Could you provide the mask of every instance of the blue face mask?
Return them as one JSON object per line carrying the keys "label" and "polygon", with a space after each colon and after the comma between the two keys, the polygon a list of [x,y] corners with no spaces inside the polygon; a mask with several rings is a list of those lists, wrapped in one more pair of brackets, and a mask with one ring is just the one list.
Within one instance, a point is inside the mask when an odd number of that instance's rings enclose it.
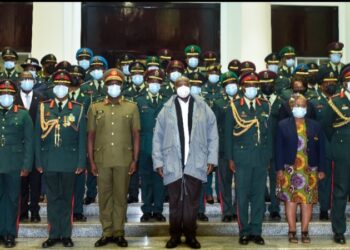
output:
{"label": "blue face mask", "polygon": [[90,73],[91,76],[96,80],[100,80],[103,76],[103,70],[101,69],[94,69],[96,70],[92,70]]}
{"label": "blue face mask", "polygon": [[248,87],[246,88],[245,89],[245,95],[248,99],[252,100],[253,99],[257,96],[257,88],[255,87]]}
{"label": "blue face mask", "polygon": [[29,70],[29,71],[32,75],[34,79],[36,78],[37,74],[37,72],[33,70]]}
{"label": "blue face mask", "polygon": [[119,96],[121,92],[121,86],[116,84],[112,84],[114,85],[109,85],[107,88],[108,95],[113,98],[115,98]]}
{"label": "blue face mask", "polygon": [[191,87],[190,91],[191,95],[199,95],[201,92],[201,87],[197,86],[191,86]]}
{"label": "blue face mask", "polygon": [[90,65],[90,61],[86,59],[85,59],[78,61],[79,66],[80,66],[85,70],[87,70],[88,69]]}
{"label": "blue face mask", "polygon": [[331,62],[335,63],[333,64],[338,64],[340,62],[341,58],[341,54],[335,53],[336,54],[331,54],[330,57]]}
{"label": "blue face mask", "polygon": [[182,75],[179,71],[175,71],[170,73],[170,78],[172,82],[175,82],[178,78],[182,76]]}
{"label": "blue face mask", "polygon": [[65,97],[65,95],[66,97],[69,91],[69,88],[67,86],[63,85],[57,85],[53,88],[53,92],[56,96],[57,97],[61,99]]}
{"label": "blue face mask", "polygon": [[137,86],[141,85],[142,84],[144,79],[143,76],[144,75],[137,74],[135,75],[133,75],[132,78],[132,82]]}
{"label": "blue face mask", "polygon": [[123,73],[126,75],[130,75],[129,66],[130,65],[123,65],[122,68]]}
{"label": "blue face mask", "polygon": [[30,79],[26,79],[21,81],[21,86],[22,90],[26,91],[30,91],[32,90],[34,85],[34,81]]}
{"label": "blue face mask", "polygon": [[209,74],[208,81],[209,79],[209,82],[214,84],[218,82],[220,78],[220,76],[216,74]]}
{"label": "blue face mask", "polygon": [[296,61],[292,58],[288,59],[286,61],[286,66],[289,68],[293,66],[294,66],[295,62]]}
{"label": "blue face mask", "polygon": [[8,94],[2,94],[4,95],[0,95],[0,105],[5,108],[6,108],[10,107],[13,103],[14,101],[14,97],[12,95]]}
{"label": "blue face mask", "polygon": [[150,93],[154,95],[158,94],[158,93],[160,89],[160,84],[158,83],[149,83],[149,85],[148,89]]}
{"label": "blue face mask", "polygon": [[292,112],[294,117],[297,118],[304,118],[307,112],[307,109],[304,107],[293,107]]}
{"label": "blue face mask", "polygon": [[15,67],[15,62],[13,61],[5,61],[4,64],[5,69],[9,69],[7,70],[12,69]]}
{"label": "blue face mask", "polygon": [[199,61],[197,57],[192,57],[188,59],[188,64],[191,68],[195,68],[199,65],[198,64]]}
{"label": "blue face mask", "polygon": [[274,64],[269,64],[268,66],[268,70],[273,72],[277,74],[278,72],[278,65]]}
{"label": "blue face mask", "polygon": [[237,84],[232,83],[227,85],[226,84],[225,90],[227,94],[227,95],[232,96],[233,96],[237,93],[238,89]]}

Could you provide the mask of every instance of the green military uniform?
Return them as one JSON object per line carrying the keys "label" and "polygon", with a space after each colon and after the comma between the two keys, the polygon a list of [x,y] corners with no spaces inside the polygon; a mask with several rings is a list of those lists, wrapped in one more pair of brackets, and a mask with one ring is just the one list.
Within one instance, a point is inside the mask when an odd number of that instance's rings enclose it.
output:
{"label": "green military uniform", "polygon": [[16,69],[15,65],[18,58],[17,52],[11,48],[7,47],[3,49],[2,54],[2,58],[5,64],[6,62],[6,60],[14,60],[14,63],[12,68],[6,68],[6,66],[4,66],[4,70],[1,72],[0,73],[0,79],[7,79],[12,81],[15,83],[17,83],[20,72]]}
{"label": "green military uniform", "polygon": [[240,66],[240,61],[238,59],[234,59],[230,61],[228,65],[228,70],[235,73],[238,77],[240,74],[240,70],[239,72]]}
{"label": "green military uniform", "polygon": [[[187,65],[186,69],[184,71],[184,75],[186,75],[186,76],[191,73],[197,73],[201,72],[200,68],[199,67],[199,58],[201,53],[201,49],[199,46],[195,45],[188,45],[184,50],[185,55],[187,59],[186,58]],[[188,61],[192,59],[190,58],[197,58],[197,62],[196,66],[194,63],[191,67],[191,63]]]}
{"label": "green military uniform", "polygon": [[[238,99],[240,97],[237,93],[233,96],[229,96],[226,91],[225,94],[214,100],[214,103],[212,109],[216,117],[219,137],[219,154],[218,177],[219,191],[218,196],[220,197],[220,201],[222,209],[223,221],[228,222],[232,221],[234,217],[237,217],[236,212],[233,206],[232,195],[232,185],[233,173],[229,170],[227,161],[224,154],[225,144],[224,145],[225,137],[224,129],[225,121],[225,117],[226,113],[230,108],[230,101]],[[234,72],[228,71],[220,76],[220,82],[223,87],[225,87],[229,84],[236,84],[237,86],[238,76]],[[236,207],[236,201],[234,206]]]}
{"label": "green military uniform", "polygon": [[278,77],[275,81],[275,88],[278,95],[281,94],[282,89],[289,89],[290,87],[290,79],[294,70],[294,64],[289,66],[286,65],[286,59],[290,57],[295,59],[295,49],[290,46],[286,46],[280,50],[279,55],[281,59],[282,61],[283,59],[283,64],[278,70]]}
{"label": "green military uniform", "polygon": [[[133,159],[133,144],[132,129],[140,130],[140,117],[137,105],[127,100],[120,98],[117,104],[112,103],[109,98],[105,100],[93,103],[90,107],[88,113],[88,131],[95,133],[95,138],[93,144],[93,155],[88,156],[96,163],[98,171],[98,187],[99,197],[100,219],[104,237],[115,237],[124,236],[124,227],[127,209],[127,196],[130,177],[129,173],[129,167]],[[120,70],[114,69],[110,69],[104,73],[104,80],[106,84],[117,81],[121,83],[124,81],[124,75]]]}
{"label": "green military uniform", "polygon": [[[86,165],[86,120],[84,116],[84,112],[83,105],[79,103],[66,100],[51,99],[40,103],[35,128],[35,142],[36,164],[37,168],[43,167],[43,175],[46,185],[48,204],[47,212],[48,216],[49,232],[49,239],[70,238],[72,233],[72,226],[71,217],[73,206],[73,202],[74,184],[76,176],[75,172],[78,168],[85,169]],[[59,70],[53,74],[53,80],[56,85],[59,84],[69,85],[71,82],[71,77],[67,71]]]}
{"label": "green military uniform", "polygon": [[175,94],[175,85],[174,85],[177,78],[172,78],[172,74],[177,74],[178,76],[176,77],[179,77],[184,74],[185,67],[183,63],[181,61],[177,60],[173,60],[168,63],[166,70],[167,75],[163,79],[164,84],[162,84],[160,92],[161,95],[167,100],[173,95]]}
{"label": "green military uniform", "polygon": [[164,49],[160,49],[157,54],[159,58],[160,64],[160,68],[164,70],[165,71],[169,62],[172,60],[173,53],[170,49],[166,48],[162,48]]}
{"label": "green military uniform", "polygon": [[[19,208],[19,201],[21,186],[21,179],[20,174],[21,170],[31,171],[33,164],[33,158],[34,154],[33,145],[33,124],[29,113],[23,108],[16,105],[13,105],[8,108],[0,107],[0,155],[1,158],[0,165],[0,238],[4,240],[5,237],[5,246],[9,247],[15,244],[14,239],[17,235],[18,228],[17,223]],[[0,90],[1,94],[15,94],[15,88],[14,84],[8,80],[2,80],[0,83]],[[9,237],[12,237],[13,242]]]}
{"label": "green military uniform", "polygon": [[207,68],[217,62],[217,54],[213,51],[207,51],[203,53],[203,57],[204,65],[203,67],[199,67],[200,72],[206,77],[207,77]]}
{"label": "green military uniform", "polygon": [[[262,223],[264,215],[264,197],[268,162],[271,157],[269,153],[269,144],[271,141],[271,133],[269,123],[270,108],[267,101],[260,98],[256,98],[251,101],[244,96],[232,103],[231,108],[226,112],[225,125],[225,151],[226,159],[233,161],[236,167],[235,172],[235,182],[237,205],[237,211],[239,226],[239,233],[240,237],[252,235],[260,236],[262,232]],[[259,79],[256,73],[249,73],[240,78],[241,84],[257,84]],[[248,219],[248,207],[250,201],[251,207],[250,222]]]}
{"label": "green military uniform", "polygon": [[119,59],[120,68],[123,72],[125,77],[125,83],[124,83],[122,88],[122,92],[132,86],[131,76],[130,73],[131,73],[129,68],[131,63],[132,63],[135,61],[135,57],[133,55],[126,53],[125,53],[121,55]]}

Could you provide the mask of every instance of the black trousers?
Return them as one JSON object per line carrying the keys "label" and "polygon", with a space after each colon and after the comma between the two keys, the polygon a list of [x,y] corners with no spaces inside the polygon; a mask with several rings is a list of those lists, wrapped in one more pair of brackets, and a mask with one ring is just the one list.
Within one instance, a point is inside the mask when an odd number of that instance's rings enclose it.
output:
{"label": "black trousers", "polygon": [[184,174],[184,178],[167,185],[169,194],[169,221],[170,225],[169,232],[171,237],[181,237],[182,233],[184,234],[186,238],[191,238],[196,236],[197,220],[197,216],[199,209],[199,198],[202,186],[202,181],[193,177]]}
{"label": "black trousers", "polygon": [[[35,213],[39,213],[40,208],[39,204],[39,200],[41,192],[41,173],[37,171],[35,167],[34,166],[32,170],[27,177],[21,177],[21,214],[27,214],[30,210],[31,214]],[[29,202],[30,199],[30,204]]]}

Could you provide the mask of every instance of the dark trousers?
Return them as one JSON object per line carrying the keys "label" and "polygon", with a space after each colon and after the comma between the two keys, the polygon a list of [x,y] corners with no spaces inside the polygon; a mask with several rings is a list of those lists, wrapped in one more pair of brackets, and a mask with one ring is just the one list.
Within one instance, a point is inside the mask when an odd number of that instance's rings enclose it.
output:
{"label": "dark trousers", "polygon": [[83,213],[83,206],[85,189],[86,171],[83,171],[80,175],[76,175],[75,185],[74,190],[74,214]]}
{"label": "dark trousers", "polygon": [[274,212],[280,212],[280,204],[278,198],[277,200],[276,191],[276,179],[275,162],[273,159],[271,162],[270,160],[270,165],[268,170],[269,178],[269,182],[270,190],[269,195],[271,202],[268,208],[270,214]]}
{"label": "dark trousers", "polygon": [[[33,214],[39,213],[40,208],[39,204],[39,200],[41,192],[41,173],[37,171],[35,167],[34,166],[32,170],[27,177],[21,177],[21,214],[28,214],[28,210],[29,211]],[[29,205],[29,201],[30,199],[30,203]]]}
{"label": "dark trousers", "polygon": [[164,193],[164,186],[162,177],[158,173],[153,170],[153,163],[151,155],[140,153],[139,168],[140,166],[139,172],[141,179],[141,190],[143,205],[140,207],[143,213],[163,213]]}
{"label": "dark trousers", "polygon": [[11,235],[17,237],[18,226],[17,222],[19,209],[19,203],[21,183],[20,174],[18,171],[7,173],[0,173],[0,236],[4,236]]}
{"label": "dark trousers", "polygon": [[188,238],[194,237],[196,236],[197,220],[196,221],[199,208],[199,198],[202,186],[202,181],[193,177],[184,174],[184,181],[180,179],[172,183],[167,185],[169,193],[169,224],[170,222],[169,232],[171,237],[181,237],[182,233]]}
{"label": "dark trousers", "polygon": [[49,238],[54,239],[64,238],[71,237],[72,231],[72,212],[74,201],[73,192],[74,194],[74,185],[76,176],[74,172],[73,173],[69,172],[43,172],[44,179],[46,186],[48,203],[47,204],[47,211],[49,230]]}
{"label": "dark trousers", "polygon": [[331,160],[327,159],[326,160],[325,173],[325,177],[323,180],[319,180],[318,187],[318,195],[320,206],[320,210],[323,211],[327,211],[330,209],[331,191],[332,170],[332,165]]}
{"label": "dark trousers", "polygon": [[135,199],[138,199],[139,191],[139,182],[140,178],[139,173],[137,170],[131,177],[129,185],[128,192],[129,197],[131,197]]}
{"label": "dark trousers", "polygon": [[208,184],[207,181],[206,183],[202,183],[201,192],[200,191],[199,202],[199,211],[197,212],[201,213],[205,213],[206,209],[206,192]]}
{"label": "dark trousers", "polygon": [[95,198],[96,198],[97,192],[97,180],[96,176],[92,175],[90,171],[88,171],[88,173],[86,181],[87,190],[86,193],[86,197]]}

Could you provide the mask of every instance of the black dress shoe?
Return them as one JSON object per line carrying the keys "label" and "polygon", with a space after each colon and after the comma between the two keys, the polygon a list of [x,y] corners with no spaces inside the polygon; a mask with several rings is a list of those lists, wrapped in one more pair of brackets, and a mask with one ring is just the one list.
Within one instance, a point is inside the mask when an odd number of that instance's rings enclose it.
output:
{"label": "black dress shoe", "polygon": [[113,241],[120,247],[127,247],[128,245],[128,243],[123,236],[119,236],[117,237],[113,237]]}
{"label": "black dress shoe", "polygon": [[235,221],[236,221],[238,217],[237,216],[235,213],[232,217],[232,220]]}
{"label": "black dress shoe", "polygon": [[166,244],[166,248],[174,248],[178,246],[180,243],[181,245],[181,238],[171,237],[170,240],[168,240]]}
{"label": "black dress shoe", "polygon": [[338,243],[339,244],[345,244],[346,242],[344,235],[345,234],[337,234],[337,232],[334,236],[334,242]]}
{"label": "black dress shoe", "polygon": [[200,244],[195,237],[190,237],[192,238],[186,238],[186,241],[185,242],[190,248],[197,249],[201,248],[201,245]]}
{"label": "black dress shoe", "polygon": [[247,236],[241,236],[239,239],[239,244],[243,245],[247,245],[249,242],[249,237]]}
{"label": "black dress shoe", "polygon": [[94,246],[97,247],[99,247],[104,246],[113,241],[113,238],[111,237],[107,237],[103,236],[97,241],[96,242]]}
{"label": "black dress shoe", "polygon": [[51,238],[47,239],[46,241],[42,243],[42,248],[48,248],[53,246],[58,242],[60,241],[57,239],[49,239]]}
{"label": "black dress shoe", "polygon": [[4,237],[2,236],[0,236],[0,244],[4,243]]}
{"label": "black dress shoe", "polygon": [[151,216],[152,218],[151,213],[145,213],[141,216],[140,221],[143,222],[148,222],[151,218]]}
{"label": "black dress shoe", "polygon": [[169,195],[165,196],[164,201],[164,203],[168,203],[169,201],[169,196],[167,196]]}
{"label": "black dress shoe", "polygon": [[73,247],[74,245],[74,244],[71,238],[62,238],[62,242],[64,247]]}
{"label": "black dress shoe", "polygon": [[81,213],[77,213],[73,215],[73,221],[81,222],[85,222],[87,221],[87,217],[85,216]]}
{"label": "black dress shoe", "polygon": [[166,220],[166,218],[160,213],[154,213],[152,217],[157,221],[161,222],[165,222]]}
{"label": "black dress shoe", "polygon": [[128,197],[127,202],[128,204],[133,203],[138,203],[139,202],[138,198],[132,197]]}
{"label": "black dress shoe", "polygon": [[280,216],[279,212],[273,212],[270,214],[270,218],[274,221],[280,221],[281,220],[281,216]]}
{"label": "black dress shoe", "polygon": [[95,198],[90,197],[86,197],[84,200],[84,204],[87,205],[88,205],[95,202]]}
{"label": "black dress shoe", "polygon": [[41,217],[40,217],[39,213],[32,213],[31,218],[31,222],[35,223],[39,223],[41,221]]}
{"label": "black dress shoe", "polygon": [[197,218],[199,219],[197,220],[204,221],[208,221],[209,220],[207,216],[203,213],[198,213]]}
{"label": "black dress shoe", "polygon": [[11,235],[7,235],[9,236],[5,237],[4,244],[5,248],[11,248],[15,247],[16,243],[15,242],[15,237]]}
{"label": "black dress shoe", "polygon": [[250,237],[249,235],[249,240],[254,242],[255,243],[259,245],[264,245],[265,243],[263,238],[259,235],[251,235]]}
{"label": "black dress shoe", "polygon": [[222,222],[232,222],[233,219],[232,216],[229,216],[227,215],[223,217]]}
{"label": "black dress shoe", "polygon": [[207,203],[210,204],[214,204],[214,200],[212,196],[207,196],[206,199]]}
{"label": "black dress shoe", "polygon": [[319,219],[322,221],[328,221],[329,220],[328,211],[320,211],[320,214]]}

